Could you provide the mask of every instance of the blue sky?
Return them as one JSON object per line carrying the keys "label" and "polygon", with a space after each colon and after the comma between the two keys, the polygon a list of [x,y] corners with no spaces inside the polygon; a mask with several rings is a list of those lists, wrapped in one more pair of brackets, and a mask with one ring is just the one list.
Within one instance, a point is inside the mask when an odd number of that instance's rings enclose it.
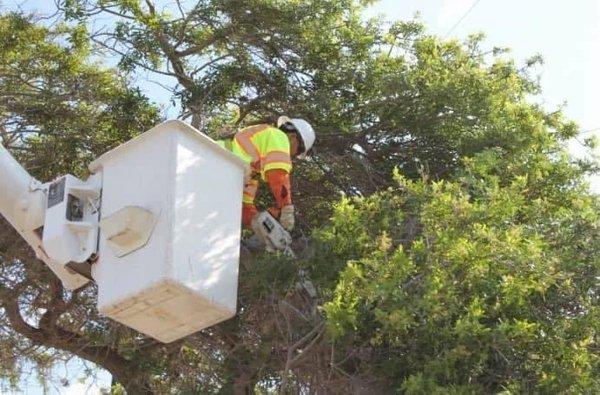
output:
{"label": "blue sky", "polygon": [[[541,77],[543,103],[547,109],[554,109],[566,102],[565,113],[579,124],[582,130],[597,129],[584,136],[595,134],[600,138],[600,104],[600,0],[555,1],[526,0],[382,0],[369,8],[367,15],[372,16],[380,14],[387,19],[411,19],[417,12],[431,34],[453,38],[461,39],[474,32],[485,32],[490,49],[494,46],[511,47],[511,55],[519,63],[538,52],[544,57],[545,63],[539,70]],[[13,9],[17,5],[26,10],[36,9],[46,11],[52,7],[53,0],[0,0],[0,4]],[[142,83],[145,93],[160,104],[168,106],[168,96],[154,83]],[[55,391],[62,393],[81,393],[87,385],[83,384]],[[573,141],[570,146],[573,155],[584,155],[585,151],[579,142]],[[592,182],[595,191],[600,192],[600,177],[595,177]],[[27,393],[34,394],[39,387],[32,383]],[[99,380],[100,385],[109,383],[109,376],[105,375]],[[93,386],[86,393],[98,393],[97,386]]]}
{"label": "blue sky", "polygon": [[485,32],[489,46],[506,46],[512,49],[511,55],[519,62],[539,52],[547,63],[541,68],[543,93],[548,105],[555,106],[567,101],[566,113],[580,123],[584,130],[600,126],[600,113],[597,109],[600,102],[600,2],[596,0],[581,0],[577,1],[509,0],[498,1],[490,0],[383,0],[369,10],[372,14],[383,13],[388,19],[409,19],[418,11],[429,32],[445,37],[448,32],[473,4],[477,3],[471,11],[451,33],[449,38],[463,38],[473,32]]}
{"label": "blue sky", "polygon": [[[418,12],[430,33],[445,37],[448,33],[473,5],[471,11],[452,31],[448,38],[461,39],[474,32],[485,32],[489,47],[498,46],[511,48],[511,56],[520,63],[537,52],[544,57],[545,63],[540,69],[543,103],[547,109],[554,109],[566,102],[565,114],[579,124],[582,131],[597,129],[570,143],[571,153],[579,157],[586,154],[580,142],[593,134],[600,136],[600,103],[600,0],[561,1],[527,0],[382,0],[368,10],[371,15],[383,14],[387,19],[410,19]],[[595,191],[600,194],[600,177],[596,176],[591,181]],[[600,150],[596,149],[595,155],[600,154]]]}

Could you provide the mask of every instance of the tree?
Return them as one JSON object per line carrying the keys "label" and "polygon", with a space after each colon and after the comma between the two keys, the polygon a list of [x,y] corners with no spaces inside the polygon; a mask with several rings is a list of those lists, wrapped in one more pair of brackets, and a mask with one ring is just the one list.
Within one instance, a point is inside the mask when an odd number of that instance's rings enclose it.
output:
{"label": "tree", "polygon": [[[83,28],[60,25],[53,29],[46,28],[29,16],[8,13],[0,16],[0,134],[4,145],[39,179],[47,180],[66,172],[86,176],[86,164],[96,156],[128,139],[157,122],[159,113],[135,88],[131,88],[114,70],[103,69],[89,61],[90,50]],[[95,311],[95,296],[93,287],[66,293],[60,282],[34,255],[3,218],[0,225],[0,321],[3,329],[0,335],[0,373],[15,383],[23,363],[34,362],[42,373],[55,359],[67,353],[101,364],[117,377],[126,375],[128,363],[112,343],[94,341],[95,333],[106,330],[111,325]]]}
{"label": "tree", "polygon": [[[388,26],[376,20],[363,21],[360,12],[366,1],[203,0],[187,6],[177,0],[172,6],[146,1],[101,1],[71,0],[60,3],[66,17],[77,26],[78,40],[116,53],[124,71],[146,71],[174,79],[173,93],[193,125],[213,136],[222,125],[238,126],[274,118],[283,113],[308,118],[320,133],[314,157],[294,168],[294,201],[301,215],[296,236],[301,259],[243,252],[237,317],[170,345],[162,345],[99,317],[93,308],[93,288],[75,294],[87,297],[70,305],[69,316],[85,324],[75,334],[95,347],[109,347],[115,358],[91,359],[109,370],[129,392],[266,393],[275,391],[340,393],[537,391],[592,392],[596,389],[595,289],[598,249],[598,204],[582,180],[596,165],[572,160],[564,152],[565,141],[578,133],[576,125],[527,101],[540,90],[529,74],[533,61],[520,70],[497,49],[482,50],[482,36],[473,36],[463,43],[428,36],[417,22],[398,22]],[[302,268],[320,291],[316,301],[301,290]],[[114,25],[84,34],[98,16],[112,18]],[[66,313],[51,309],[57,328],[69,327]],[[110,124],[108,135],[130,131],[125,124]],[[80,171],[93,152],[73,164],[73,172]],[[19,307],[36,313],[34,296]],[[93,357],[59,345],[50,345],[89,359]],[[55,144],[66,144],[68,134],[58,134]],[[48,167],[50,176],[65,170]],[[22,144],[36,148],[34,139]],[[96,142],[103,134],[88,137]]]}
{"label": "tree", "polygon": [[406,393],[596,393],[600,385],[597,374],[599,360],[596,331],[599,317],[597,296],[599,207],[597,198],[590,196],[575,167],[568,163],[565,156],[552,158],[541,152],[557,149],[554,143],[545,142],[536,154],[512,156],[499,149],[485,151],[465,160],[465,168],[451,180],[437,182],[411,181],[397,176],[398,187],[366,198],[344,201],[338,205],[331,225],[320,231],[323,252],[314,264],[319,267],[326,262],[335,267],[344,267],[325,306],[331,335],[340,349],[348,349],[349,359],[342,365],[348,374],[373,376]]}

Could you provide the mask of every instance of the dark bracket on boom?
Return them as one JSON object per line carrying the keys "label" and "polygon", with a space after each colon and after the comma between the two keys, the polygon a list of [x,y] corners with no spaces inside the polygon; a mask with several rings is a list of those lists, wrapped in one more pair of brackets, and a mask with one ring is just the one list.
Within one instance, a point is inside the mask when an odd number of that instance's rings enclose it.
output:
{"label": "dark bracket on boom", "polygon": [[79,263],[80,262],[70,262],[66,264],[66,267],[88,279],[94,281],[93,277],[91,275],[91,268],[94,263],[98,260],[98,254],[93,254],[87,261]]}

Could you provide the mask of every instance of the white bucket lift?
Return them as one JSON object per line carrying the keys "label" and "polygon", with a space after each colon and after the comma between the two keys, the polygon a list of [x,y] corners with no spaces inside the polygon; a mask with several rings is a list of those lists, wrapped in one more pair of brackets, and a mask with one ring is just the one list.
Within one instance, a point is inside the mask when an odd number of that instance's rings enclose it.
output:
{"label": "white bucket lift", "polygon": [[231,317],[236,313],[237,285],[241,228],[241,198],[246,167],[245,163],[190,126],[180,121],[168,121],[107,153],[91,163],[90,168],[93,173],[102,173],[102,200],[100,226],[99,259],[92,267],[92,275],[98,285],[98,310],[113,319],[164,342],[170,342]]}
{"label": "white bucket lift", "polygon": [[93,174],[86,182],[69,175],[43,185],[33,178],[0,145],[0,211],[69,290],[84,285],[88,280],[90,258],[98,257],[91,270],[91,276],[98,285],[98,310],[111,318],[163,342],[170,342],[234,316],[236,309],[237,287],[241,230],[241,201],[245,172],[249,169],[244,162],[189,125],[179,121],[167,121],[105,154],[89,165]]}

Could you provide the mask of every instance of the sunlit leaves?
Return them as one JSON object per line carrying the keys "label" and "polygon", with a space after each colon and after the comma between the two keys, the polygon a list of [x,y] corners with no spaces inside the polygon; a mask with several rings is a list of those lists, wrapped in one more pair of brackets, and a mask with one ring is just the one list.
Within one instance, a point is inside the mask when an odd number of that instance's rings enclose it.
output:
{"label": "sunlit leaves", "polygon": [[[365,341],[381,350],[382,355],[368,360],[374,370],[382,372],[399,387],[410,393],[445,392],[496,392],[508,387],[523,392],[537,391],[596,392],[599,387],[594,377],[599,361],[593,334],[599,323],[595,305],[600,267],[597,257],[600,241],[597,231],[599,210],[597,200],[585,192],[580,171],[560,157],[532,156],[526,152],[507,157],[497,150],[490,150],[465,161],[465,172],[455,180],[432,183],[407,181],[396,175],[401,187],[363,199],[342,202],[336,209],[331,223],[318,233],[320,243],[334,250],[326,255],[330,262],[349,258],[325,307],[330,335],[338,342],[356,346]],[[397,212],[417,214],[422,228],[409,242],[387,237],[408,224],[388,220],[396,217]],[[348,229],[360,230],[360,244],[355,245]],[[371,207],[377,208],[378,225],[372,228]],[[343,221],[351,226],[342,229],[334,225]],[[578,238],[585,238],[585,253],[581,248]],[[515,165],[516,160],[527,157],[526,164]],[[534,202],[529,199],[533,192],[538,199]],[[554,177],[560,174],[569,174],[568,178]]]}

